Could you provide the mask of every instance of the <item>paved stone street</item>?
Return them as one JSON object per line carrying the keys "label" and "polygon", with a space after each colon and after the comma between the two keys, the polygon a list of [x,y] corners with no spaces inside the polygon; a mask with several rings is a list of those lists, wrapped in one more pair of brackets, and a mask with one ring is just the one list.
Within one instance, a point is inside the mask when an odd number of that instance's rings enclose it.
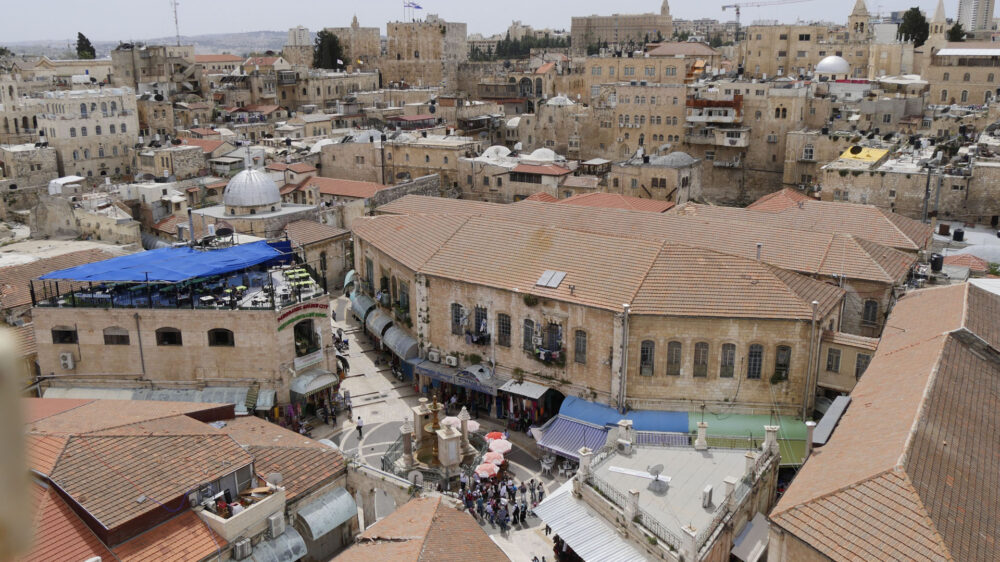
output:
{"label": "paved stone street", "polygon": [[[418,404],[418,395],[411,384],[397,380],[385,362],[375,363],[384,355],[372,349],[374,344],[363,332],[361,325],[350,313],[350,301],[342,295],[331,303],[336,320],[332,323],[334,330],[343,329],[350,342],[349,360],[350,371],[340,388],[351,393],[353,410],[351,418],[344,413],[338,416],[336,425],[320,425],[313,430],[313,437],[331,439],[349,457],[360,455],[364,462],[381,469],[381,457],[399,436],[399,429],[410,414],[410,408]],[[534,556],[552,558],[552,540],[543,533],[544,526],[538,518],[530,517],[527,525],[519,525],[502,535],[499,528],[486,523],[484,528],[494,541],[514,560],[530,560]],[[548,494],[566,479],[543,475],[531,438],[523,435],[511,436],[516,448],[506,455],[517,482],[532,479],[543,482]],[[396,508],[387,496],[380,494],[376,499],[376,510],[379,518],[385,517]],[[479,421],[485,430],[503,430],[502,426],[494,420],[480,417]],[[364,424],[360,440],[355,423],[359,415]]]}

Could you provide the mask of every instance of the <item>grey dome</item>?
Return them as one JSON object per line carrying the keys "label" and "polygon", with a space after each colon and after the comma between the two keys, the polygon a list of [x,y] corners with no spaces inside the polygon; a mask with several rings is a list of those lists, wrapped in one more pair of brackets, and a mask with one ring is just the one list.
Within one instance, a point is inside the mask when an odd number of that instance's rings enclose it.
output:
{"label": "grey dome", "polygon": [[254,169],[248,169],[240,172],[231,179],[224,190],[223,199],[224,205],[228,207],[255,207],[273,205],[279,203],[281,199],[279,189],[275,182],[266,174]]}
{"label": "grey dome", "polygon": [[676,151],[660,156],[654,156],[650,158],[650,164],[657,166],[676,168],[687,167],[697,162],[697,160],[685,152],[680,151]]}
{"label": "grey dome", "polygon": [[818,63],[815,68],[816,73],[821,74],[842,75],[850,74],[850,66],[847,60],[838,56],[827,56]]}

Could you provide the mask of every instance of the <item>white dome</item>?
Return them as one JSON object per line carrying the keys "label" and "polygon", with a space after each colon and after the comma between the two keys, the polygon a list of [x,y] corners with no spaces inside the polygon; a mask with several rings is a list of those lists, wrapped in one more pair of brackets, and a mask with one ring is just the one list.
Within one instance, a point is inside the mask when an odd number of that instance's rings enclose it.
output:
{"label": "white dome", "polygon": [[495,145],[488,148],[483,152],[481,156],[488,159],[499,159],[510,155],[511,151],[506,147],[498,145]]}
{"label": "white dome", "polygon": [[557,95],[546,102],[546,105],[551,106],[570,106],[574,104],[570,99],[563,95]]}
{"label": "white dome", "polygon": [[279,189],[275,182],[266,174],[254,169],[247,169],[236,174],[228,183],[224,191],[223,198],[224,205],[228,207],[253,207],[273,205],[279,203],[281,199]]}
{"label": "white dome", "polygon": [[844,58],[837,56],[828,56],[821,60],[817,65],[815,69],[815,73],[822,74],[839,75],[843,74],[845,75],[850,74],[850,65]]}
{"label": "white dome", "polygon": [[532,152],[528,157],[528,159],[539,161],[556,161],[556,156],[555,152],[549,149],[545,148],[539,148]]}

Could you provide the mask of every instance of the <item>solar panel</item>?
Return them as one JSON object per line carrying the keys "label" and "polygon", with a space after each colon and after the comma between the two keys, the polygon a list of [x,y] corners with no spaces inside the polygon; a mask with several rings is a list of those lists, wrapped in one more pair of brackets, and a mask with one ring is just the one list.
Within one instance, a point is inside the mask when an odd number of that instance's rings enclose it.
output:
{"label": "solar panel", "polygon": [[557,288],[565,277],[566,273],[565,272],[550,270],[545,270],[536,282],[536,285],[551,288]]}

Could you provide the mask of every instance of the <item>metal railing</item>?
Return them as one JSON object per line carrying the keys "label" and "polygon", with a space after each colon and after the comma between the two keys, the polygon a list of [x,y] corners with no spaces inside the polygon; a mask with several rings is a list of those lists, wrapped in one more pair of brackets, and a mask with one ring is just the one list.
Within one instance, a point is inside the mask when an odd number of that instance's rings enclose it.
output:
{"label": "metal railing", "polygon": [[681,545],[681,538],[668,530],[652,516],[642,508],[638,508],[636,515],[636,522],[644,527],[661,541],[665,543],[674,550],[679,550]]}
{"label": "metal railing", "polygon": [[401,458],[404,450],[403,446],[404,444],[403,440],[405,436],[400,434],[381,457],[381,466],[383,471],[392,474],[399,475],[399,471],[396,468],[396,461]]}
{"label": "metal railing", "polygon": [[613,504],[623,510],[625,509],[627,502],[627,498],[624,493],[616,489],[611,485],[597,476],[592,474],[587,481],[589,485],[593,488],[601,495]]}

